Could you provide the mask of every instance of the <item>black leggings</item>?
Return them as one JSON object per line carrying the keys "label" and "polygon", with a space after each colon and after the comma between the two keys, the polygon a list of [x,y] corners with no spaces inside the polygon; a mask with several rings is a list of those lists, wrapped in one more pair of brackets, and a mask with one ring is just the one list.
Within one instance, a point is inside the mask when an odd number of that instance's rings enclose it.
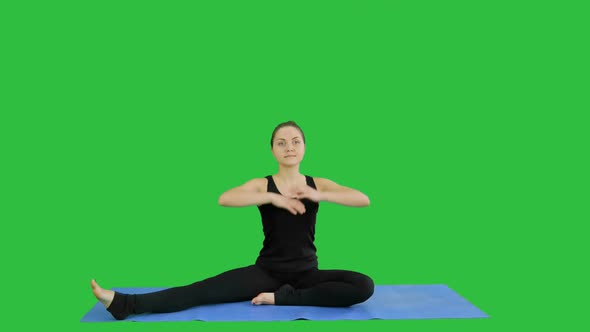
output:
{"label": "black leggings", "polygon": [[374,289],[374,284],[371,278],[361,273],[343,270],[320,270],[316,268],[301,272],[280,273],[266,270],[256,265],[249,266],[230,270],[213,277],[184,286],[171,288],[146,294],[125,294],[116,292],[113,301],[107,310],[117,319],[125,319],[128,315],[151,312],[160,313],[180,311],[197,305],[244,301],[250,300],[263,292],[275,292],[275,305],[294,305],[344,307],[363,302],[372,296]]}

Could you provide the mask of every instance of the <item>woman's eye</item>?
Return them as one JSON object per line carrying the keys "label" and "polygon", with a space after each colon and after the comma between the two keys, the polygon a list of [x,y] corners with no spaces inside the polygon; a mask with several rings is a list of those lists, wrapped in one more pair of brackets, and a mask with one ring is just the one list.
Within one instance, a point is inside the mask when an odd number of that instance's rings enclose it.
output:
{"label": "woman's eye", "polygon": [[283,146],[284,144],[284,142],[279,142],[278,144],[279,146]]}
{"label": "woman's eye", "polygon": [[297,141],[293,141],[294,144],[299,144],[299,141],[295,140]]}

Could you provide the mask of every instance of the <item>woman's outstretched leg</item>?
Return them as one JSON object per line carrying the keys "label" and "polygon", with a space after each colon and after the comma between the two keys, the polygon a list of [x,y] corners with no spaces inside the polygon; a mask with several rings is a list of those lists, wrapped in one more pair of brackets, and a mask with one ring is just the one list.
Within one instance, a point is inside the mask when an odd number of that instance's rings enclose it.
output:
{"label": "woman's outstretched leg", "polygon": [[280,286],[280,282],[255,265],[239,268],[224,272],[216,276],[184,286],[171,288],[146,294],[126,294],[105,290],[93,284],[93,292],[98,299],[116,319],[124,319],[131,314],[137,314],[150,312],[159,313],[180,311],[194,306],[207,304],[244,301],[252,299],[262,292],[272,292]]}

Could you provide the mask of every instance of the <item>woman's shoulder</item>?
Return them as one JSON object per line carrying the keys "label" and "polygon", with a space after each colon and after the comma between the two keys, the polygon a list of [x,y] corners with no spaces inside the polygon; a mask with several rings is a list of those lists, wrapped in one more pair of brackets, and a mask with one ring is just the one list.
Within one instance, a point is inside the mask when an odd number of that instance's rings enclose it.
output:
{"label": "woman's shoulder", "polygon": [[268,181],[267,177],[263,177],[259,178],[253,178],[245,182],[241,187],[260,192],[266,191],[267,185],[268,185]]}
{"label": "woman's shoulder", "polygon": [[313,176],[307,176],[312,179],[314,184],[315,184],[316,189],[320,190],[324,185],[325,184],[327,179],[325,178]]}
{"label": "woman's shoulder", "polygon": [[327,178],[314,176],[308,176],[311,177],[314,181],[314,182],[318,183],[318,182],[322,183],[328,182],[332,181],[328,179]]}
{"label": "woman's shoulder", "polygon": [[322,191],[322,190],[326,190],[338,185],[335,182],[327,178],[321,177],[313,177],[313,180],[316,186],[316,189]]}

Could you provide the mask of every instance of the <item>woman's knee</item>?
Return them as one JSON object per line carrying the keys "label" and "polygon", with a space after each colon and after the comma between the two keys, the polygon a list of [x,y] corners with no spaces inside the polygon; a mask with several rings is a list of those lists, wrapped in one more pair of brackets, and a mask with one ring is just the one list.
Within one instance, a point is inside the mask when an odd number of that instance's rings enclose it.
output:
{"label": "woman's knee", "polygon": [[366,275],[363,277],[365,277],[363,283],[363,292],[365,297],[367,297],[363,300],[365,301],[371,297],[374,293],[374,289],[375,287],[374,282],[372,278]]}
{"label": "woman's knee", "polygon": [[356,272],[357,275],[355,284],[358,290],[358,296],[357,303],[361,303],[369,299],[373,295],[374,291],[374,282],[371,277],[361,273]]}

